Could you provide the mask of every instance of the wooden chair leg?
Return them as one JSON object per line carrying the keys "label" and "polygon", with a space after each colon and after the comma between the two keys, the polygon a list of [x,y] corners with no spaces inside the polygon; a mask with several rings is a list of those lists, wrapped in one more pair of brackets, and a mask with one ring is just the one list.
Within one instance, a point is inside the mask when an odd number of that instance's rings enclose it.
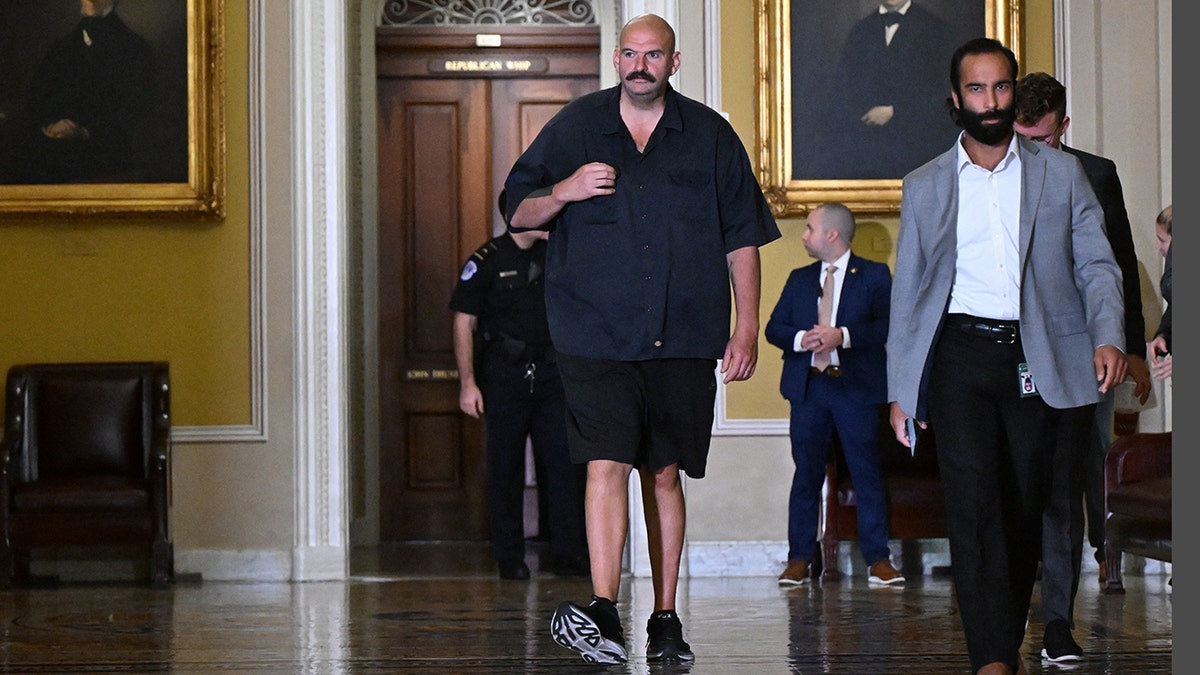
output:
{"label": "wooden chair leg", "polygon": [[836,538],[827,535],[823,537],[821,543],[823,563],[822,579],[833,581],[840,580],[843,576],[838,566],[838,560],[839,542]]}
{"label": "wooden chair leg", "polygon": [[170,542],[155,541],[151,546],[151,581],[153,586],[167,586],[173,581],[173,546]]}
{"label": "wooden chair leg", "polygon": [[1121,551],[1115,549],[1107,544],[1105,548],[1106,566],[1106,577],[1105,584],[1102,590],[1103,594],[1124,594],[1125,590],[1123,585],[1122,572],[1122,556]]}

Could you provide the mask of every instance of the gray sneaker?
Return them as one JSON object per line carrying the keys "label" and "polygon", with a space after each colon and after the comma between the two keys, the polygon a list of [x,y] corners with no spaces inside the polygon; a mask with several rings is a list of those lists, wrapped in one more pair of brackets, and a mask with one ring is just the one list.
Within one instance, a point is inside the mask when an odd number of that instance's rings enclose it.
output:
{"label": "gray sneaker", "polygon": [[670,663],[693,662],[695,657],[688,643],[683,640],[682,633],[682,623],[674,610],[664,610],[653,613],[647,623],[648,640],[647,645],[647,662],[666,662]]}
{"label": "gray sneaker", "polygon": [[554,641],[561,646],[580,652],[585,662],[600,664],[619,664],[627,661],[623,632],[616,606],[610,599],[593,596],[592,602],[585,608],[571,602],[563,602],[556,608],[551,621],[551,631]]}

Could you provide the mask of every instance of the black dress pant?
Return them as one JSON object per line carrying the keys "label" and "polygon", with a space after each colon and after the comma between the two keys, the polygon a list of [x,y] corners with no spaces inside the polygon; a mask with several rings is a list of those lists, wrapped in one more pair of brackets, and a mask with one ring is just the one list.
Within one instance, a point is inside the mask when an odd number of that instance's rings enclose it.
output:
{"label": "black dress pant", "polygon": [[583,503],[585,482],[585,466],[571,464],[567,444],[565,403],[562,385],[557,369],[552,362],[537,363],[532,381],[526,377],[526,364],[509,361],[498,355],[485,358],[481,371],[480,383],[485,409],[488,510],[494,556],[500,562],[524,557],[524,502],[526,439],[530,440],[535,456],[544,464],[547,495],[550,548],[555,555],[566,558],[587,558]]}
{"label": "black dress pant", "polygon": [[934,351],[928,385],[928,417],[935,434],[940,473],[945,495],[946,517],[955,590],[973,672],[991,662],[1005,662],[1016,670],[1040,554],[1042,509],[1048,492],[1050,463],[1055,449],[1057,413],[1038,396],[1022,397],[1018,367],[1025,360],[1019,336],[1009,341],[962,332],[948,318]]}
{"label": "black dress pant", "polygon": [[1073,628],[1073,608],[1079,582],[1084,535],[1084,482],[1088,463],[1096,463],[1092,448],[1095,420],[1095,404],[1061,410],[1052,477],[1051,493],[1043,515],[1043,536],[1041,593],[1045,623],[1057,620],[1065,621]]}

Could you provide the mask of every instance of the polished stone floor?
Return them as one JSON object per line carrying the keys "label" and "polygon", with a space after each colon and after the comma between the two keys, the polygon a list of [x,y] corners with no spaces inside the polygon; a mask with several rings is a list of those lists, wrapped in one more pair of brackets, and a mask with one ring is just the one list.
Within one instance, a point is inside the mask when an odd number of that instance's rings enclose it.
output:
{"label": "polished stone floor", "polygon": [[[682,581],[678,608],[697,660],[692,668],[649,666],[644,658],[646,619],[653,605],[649,579],[627,579],[619,598],[632,660],[623,666],[587,666],[575,653],[554,644],[547,631],[551,609],[564,599],[586,601],[591,590],[587,580],[558,578],[537,571],[537,553],[529,556],[535,574],[530,582],[498,580],[485,547],[473,544],[426,544],[356,552],[352,562],[353,578],[343,582],[296,583],[227,583],[188,580],[160,590],[126,582],[66,582],[30,589],[0,591],[0,670],[7,673],[589,673],[799,674],[968,673],[950,578],[939,574],[912,579],[902,588],[873,588],[857,577],[789,590],[779,588],[773,577],[694,578]],[[1093,577],[1080,590],[1075,634],[1088,656],[1075,666],[1044,665],[1037,656],[1042,626],[1036,601],[1025,650],[1029,673],[1171,673],[1173,650],[1172,590],[1165,575],[1126,576],[1126,595],[1102,595]]]}

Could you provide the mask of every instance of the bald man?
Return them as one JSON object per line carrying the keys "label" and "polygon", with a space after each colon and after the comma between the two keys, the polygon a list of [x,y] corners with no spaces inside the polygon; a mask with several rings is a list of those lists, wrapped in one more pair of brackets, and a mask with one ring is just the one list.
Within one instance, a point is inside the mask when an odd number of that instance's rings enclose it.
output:
{"label": "bald man", "polygon": [[[636,467],[642,488],[655,600],[647,625],[649,662],[691,662],[694,658],[676,611],[676,592],[685,531],[685,509],[680,470],[697,479],[704,476],[712,426],[718,368],[726,384],[751,378],[756,365],[759,324],[760,272],[759,247],[781,236],[741,142],[722,115],[674,91],[667,80],[680,66],[673,28],[660,17],[647,13],[624,25],[612,60],[621,84],[574,100],[549,121],[513,167],[505,183],[511,229],[550,229],[545,277],[547,313],[567,400],[571,461],[588,465],[585,508],[593,593],[590,604],[561,603],[550,622],[554,640],[594,663],[621,663],[628,659],[617,604],[629,518],[627,482]],[[731,336],[730,282],[737,317]]]}

